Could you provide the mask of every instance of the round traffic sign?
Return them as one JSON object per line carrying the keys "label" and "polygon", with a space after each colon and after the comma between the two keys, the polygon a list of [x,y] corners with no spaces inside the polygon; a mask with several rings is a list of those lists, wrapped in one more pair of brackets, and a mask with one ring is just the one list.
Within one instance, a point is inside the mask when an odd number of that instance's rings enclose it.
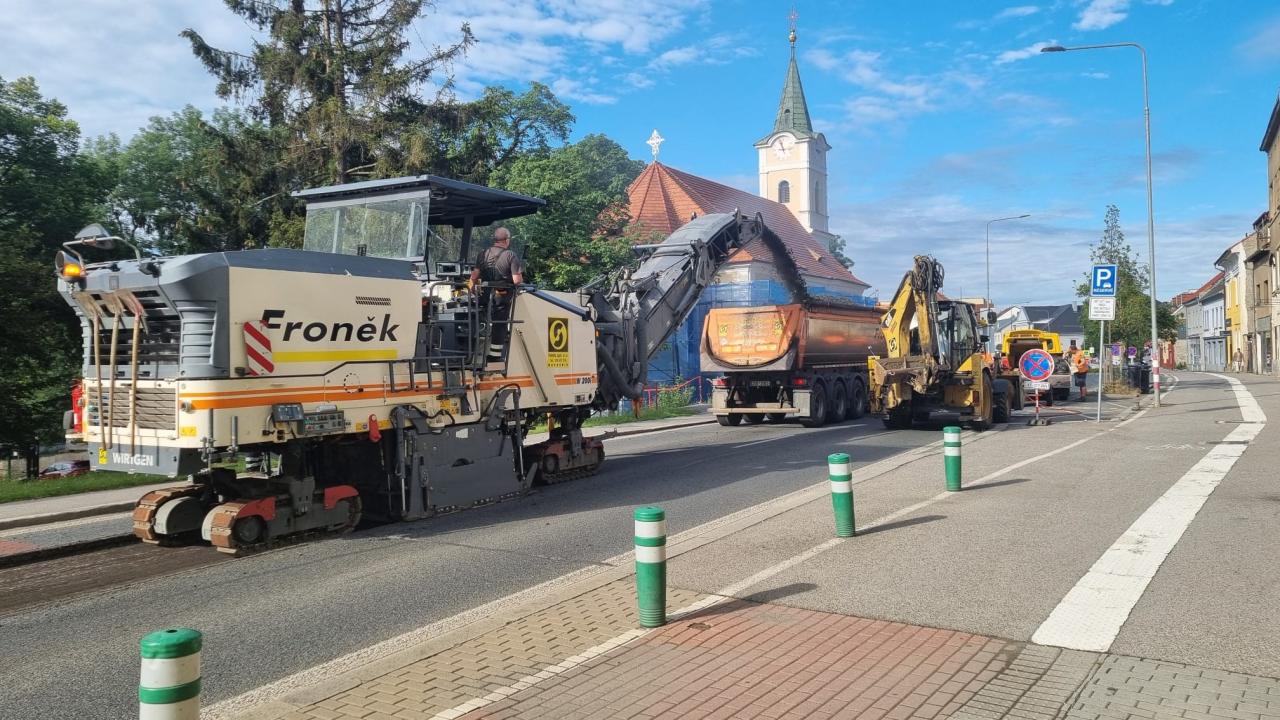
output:
{"label": "round traffic sign", "polygon": [[1048,379],[1053,372],[1054,364],[1052,356],[1044,350],[1038,349],[1032,349],[1023,354],[1019,362],[1019,371],[1026,379],[1034,381],[1040,381]]}

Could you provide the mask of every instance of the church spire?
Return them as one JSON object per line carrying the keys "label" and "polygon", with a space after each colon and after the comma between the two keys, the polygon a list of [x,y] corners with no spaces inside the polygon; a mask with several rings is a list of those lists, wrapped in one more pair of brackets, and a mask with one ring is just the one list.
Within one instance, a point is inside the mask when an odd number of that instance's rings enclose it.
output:
{"label": "church spire", "polygon": [[793,10],[789,17],[791,24],[789,36],[790,46],[790,60],[773,132],[790,131],[799,138],[813,137],[814,133],[810,118],[797,64],[795,50],[796,37],[795,21],[798,14]]}

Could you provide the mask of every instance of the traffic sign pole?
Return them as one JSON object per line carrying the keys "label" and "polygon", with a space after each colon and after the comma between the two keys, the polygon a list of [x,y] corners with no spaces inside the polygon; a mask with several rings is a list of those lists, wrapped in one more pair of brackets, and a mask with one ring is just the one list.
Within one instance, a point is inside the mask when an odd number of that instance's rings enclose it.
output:
{"label": "traffic sign pole", "polygon": [[[1101,414],[1103,383],[1103,375],[1105,371],[1105,364],[1101,362],[1102,353],[1105,348],[1104,342],[1106,321],[1100,321],[1100,338],[1098,358],[1099,358],[1097,400],[1097,412],[1096,421],[1101,423]],[[1087,375],[1086,377],[1086,387],[1087,385]]]}
{"label": "traffic sign pole", "polygon": [[[1019,362],[1019,373],[1034,385],[1044,382],[1053,373],[1054,361],[1051,355],[1042,349],[1032,349],[1023,354]],[[1049,424],[1049,421],[1040,419],[1040,387],[1035,386],[1035,418],[1028,424],[1037,426]]]}

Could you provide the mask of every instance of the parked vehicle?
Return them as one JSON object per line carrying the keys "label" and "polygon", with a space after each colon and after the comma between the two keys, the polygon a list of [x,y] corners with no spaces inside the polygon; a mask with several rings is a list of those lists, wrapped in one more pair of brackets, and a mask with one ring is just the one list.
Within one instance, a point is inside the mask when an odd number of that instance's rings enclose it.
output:
{"label": "parked vehicle", "polygon": [[[1035,391],[1023,390],[1023,381],[1018,368],[1022,355],[1032,349],[1041,349],[1053,356],[1055,361],[1054,373],[1048,378],[1051,390],[1041,394],[1041,404],[1052,405],[1055,400],[1062,401],[1069,399],[1072,379],[1071,370],[1068,363],[1061,359],[1061,341],[1058,333],[1032,329],[1011,330],[1006,333],[1001,344],[1001,353],[1009,360],[1009,370],[1000,370],[999,377],[1007,380],[1019,391],[1014,394],[1019,399],[1032,397]],[[1019,409],[1022,402],[1016,402],[1014,409]]]}
{"label": "parked vehicle", "polygon": [[90,471],[90,460],[76,460],[78,461],[61,462],[52,464],[39,473],[38,479],[42,480],[74,477],[86,474]]}

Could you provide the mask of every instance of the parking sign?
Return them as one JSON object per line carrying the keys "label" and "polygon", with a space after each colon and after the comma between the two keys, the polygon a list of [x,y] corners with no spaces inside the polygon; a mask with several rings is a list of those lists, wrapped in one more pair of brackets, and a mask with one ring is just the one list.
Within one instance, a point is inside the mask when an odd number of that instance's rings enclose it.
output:
{"label": "parking sign", "polygon": [[1116,296],[1117,267],[1114,263],[1106,265],[1094,265],[1091,274],[1091,288],[1090,293],[1091,297],[1112,297]]}

